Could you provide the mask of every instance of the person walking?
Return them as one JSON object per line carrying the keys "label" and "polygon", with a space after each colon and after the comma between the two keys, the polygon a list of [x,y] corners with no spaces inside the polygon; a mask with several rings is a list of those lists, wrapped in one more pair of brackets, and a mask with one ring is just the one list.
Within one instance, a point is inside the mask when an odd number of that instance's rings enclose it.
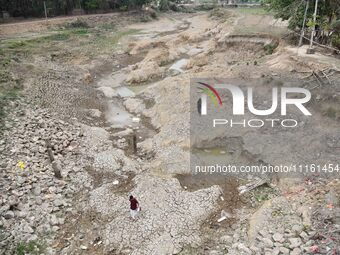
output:
{"label": "person walking", "polygon": [[136,198],[134,198],[131,194],[129,198],[130,204],[130,214],[133,220],[135,220],[137,216],[139,211],[140,211],[140,208],[139,203]]}

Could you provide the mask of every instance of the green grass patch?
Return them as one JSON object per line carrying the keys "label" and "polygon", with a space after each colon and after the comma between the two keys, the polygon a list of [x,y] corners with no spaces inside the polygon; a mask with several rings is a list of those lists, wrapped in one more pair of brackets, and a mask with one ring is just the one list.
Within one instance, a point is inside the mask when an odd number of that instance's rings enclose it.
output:
{"label": "green grass patch", "polygon": [[87,35],[89,33],[88,29],[84,28],[82,29],[78,29],[70,30],[69,33],[71,35]]}
{"label": "green grass patch", "polygon": [[265,26],[257,26],[254,24],[255,25],[239,26],[235,27],[234,31],[231,33],[234,35],[249,35],[268,34],[281,37],[281,36],[287,32],[287,29],[283,27]]}
{"label": "green grass patch", "polygon": [[[100,50],[114,48],[120,39],[125,36],[138,32],[139,30],[132,29],[123,31],[115,31],[115,27],[114,24],[104,24],[96,28],[78,27],[75,25],[68,28],[63,28],[53,31],[53,33],[34,38],[19,40],[10,40],[2,41],[0,47],[0,67],[8,66],[12,60],[4,56],[9,54],[8,53],[12,54],[25,53],[26,56],[35,53],[43,47],[59,47],[58,44],[51,44],[54,42],[64,42],[68,41],[72,43],[71,39],[76,39],[74,42],[76,45],[80,43],[85,45],[94,46]],[[91,37],[90,42],[85,38]],[[84,39],[76,41],[82,36]]]}
{"label": "green grass patch", "polygon": [[19,98],[21,89],[19,85],[19,81],[17,81],[17,85],[11,88],[9,88],[2,86],[2,83],[0,83],[0,136],[4,128],[4,120],[6,116],[7,113],[5,109],[9,102]]}
{"label": "green grass patch", "polygon": [[98,54],[98,50],[101,53],[110,52],[115,48],[120,39],[126,36],[137,33],[140,30],[133,29],[129,29],[131,30],[119,31],[106,35],[101,33],[97,33],[93,41],[92,39],[90,43],[89,41],[89,45],[93,47],[96,47]]}
{"label": "green grass patch", "polygon": [[[0,48],[2,51],[7,53],[12,52],[20,52],[34,49],[35,48],[39,48],[41,43],[47,43],[53,41],[65,41],[69,39],[71,34],[67,31],[64,32],[58,32],[58,33],[40,37],[30,39],[22,40],[11,40],[5,41],[1,44]],[[3,60],[0,60],[1,65],[5,64],[11,62],[7,59],[5,63],[4,62]],[[79,32],[76,33],[82,34],[85,32],[83,31]]]}
{"label": "green grass patch", "polygon": [[261,15],[271,15],[272,13],[264,8],[258,7],[237,7],[239,8],[235,8],[234,10],[239,13],[244,14]]}
{"label": "green grass patch", "polygon": [[208,4],[213,5],[217,5],[218,1],[216,0],[200,0],[199,3],[199,4],[210,5]]}
{"label": "green grass patch", "polygon": [[198,252],[200,252],[198,248],[196,248],[189,246],[187,246],[183,248],[182,251],[180,251],[179,255],[196,255],[200,253]]}
{"label": "green grass patch", "polygon": [[116,28],[115,24],[111,23],[104,23],[106,24],[102,24],[98,26],[99,29],[109,31],[115,30]]}
{"label": "green grass patch", "polygon": [[46,41],[64,41],[69,39],[70,38],[70,34],[67,32],[63,32],[59,33],[47,36],[43,38]]}
{"label": "green grass patch", "polygon": [[232,12],[228,10],[221,8],[215,8],[211,11],[210,12],[209,16],[214,18],[221,19],[224,21],[225,21],[229,18],[233,16]]}
{"label": "green grass patch", "polygon": [[44,34],[40,37],[30,38],[19,40],[5,40],[0,43],[0,67],[7,67],[14,61],[14,57],[22,58],[21,57],[27,58],[35,54],[40,54],[45,51],[50,51],[49,52],[62,50],[64,47],[64,43],[68,43],[67,47],[72,47],[72,44],[75,52],[80,51],[87,51],[90,56],[94,56],[97,54],[104,54],[111,53],[116,46],[118,42],[122,37],[136,33],[140,30],[133,29],[115,32],[113,24],[107,24],[98,28],[64,28],[56,30],[48,34]]}
{"label": "green grass patch", "polygon": [[110,42],[114,44],[114,45],[118,43],[118,42],[122,37],[134,34],[138,32],[140,30],[135,29],[131,29],[129,30],[123,31],[119,31],[115,33],[114,34],[112,37],[108,37]]}
{"label": "green grass patch", "polygon": [[10,49],[15,49],[23,47],[27,45],[27,42],[25,41],[11,41],[13,42],[9,42],[8,47]]}
{"label": "green grass patch", "polygon": [[255,197],[256,201],[261,202],[269,199],[268,194],[264,194],[259,193],[255,194]]}
{"label": "green grass patch", "polygon": [[252,195],[256,202],[260,203],[270,199],[276,196],[276,191],[270,187],[263,185],[265,186],[261,186],[255,189],[250,192],[251,195],[251,197]]}
{"label": "green grass patch", "polygon": [[278,46],[278,43],[272,43],[264,45],[264,50],[267,55],[269,55],[273,54],[273,53]]}
{"label": "green grass patch", "polygon": [[89,29],[85,28],[77,28],[73,29],[69,29],[59,30],[57,33],[49,35],[34,39],[28,41],[35,43],[44,43],[56,41],[56,42],[61,41],[66,41],[72,38],[72,36],[87,35],[90,33]]}
{"label": "green grass patch", "polygon": [[195,12],[196,11],[208,11],[213,10],[216,6],[216,4],[201,4],[194,7]]}
{"label": "green grass patch", "polygon": [[17,87],[6,91],[7,92],[3,92],[1,93],[0,91],[0,99],[3,101],[9,100],[18,99],[20,94],[20,89],[21,88]]}
{"label": "green grass patch", "polygon": [[9,65],[11,61],[12,60],[8,57],[11,56],[7,53],[10,53],[20,51],[23,49],[26,49],[29,45],[29,41],[27,40],[16,40],[10,39],[12,40],[3,40],[0,45],[0,65],[3,67],[5,67]]}
{"label": "green grass patch", "polygon": [[80,19],[77,19],[77,20],[66,24],[65,27],[68,28],[88,28],[90,27],[87,22],[84,21]]}
{"label": "green grass patch", "polygon": [[60,31],[59,29],[59,32],[43,36],[27,40],[27,45],[34,48],[37,47],[39,47],[39,44],[42,44],[55,41],[65,41],[69,39],[70,39],[71,36],[69,31],[68,30],[64,30]]}
{"label": "green grass patch", "polygon": [[[12,77],[9,71],[7,70],[2,69],[1,71],[0,69],[0,84],[5,83],[7,82],[12,81]],[[0,87],[1,89],[1,84]]]}
{"label": "green grass patch", "polygon": [[4,58],[0,60],[0,63],[1,67],[6,67],[10,65],[11,61],[11,59],[9,58]]}
{"label": "green grass patch", "polygon": [[43,247],[45,246],[40,243],[35,241],[31,241],[27,242],[19,242],[16,248],[16,255],[22,255],[29,254],[36,255],[41,254],[43,253],[45,248]]}
{"label": "green grass patch", "polygon": [[327,117],[328,116],[330,118],[336,119],[337,117],[337,110],[335,108],[330,106],[330,107],[327,108],[325,113]]}
{"label": "green grass patch", "polygon": [[11,64],[12,59],[11,58],[7,51],[14,51],[11,49],[15,49],[22,46],[21,41],[9,41],[11,42],[1,43],[0,54],[0,135],[1,135],[4,125],[3,126],[4,119],[6,115],[5,108],[8,104],[10,100],[17,98],[17,91],[19,87],[19,81],[14,80],[12,75],[10,71],[9,71]]}
{"label": "green grass patch", "polygon": [[4,50],[1,47],[0,49],[0,74],[2,70],[3,72],[4,70],[4,68],[8,67],[11,63],[11,58],[5,54]]}

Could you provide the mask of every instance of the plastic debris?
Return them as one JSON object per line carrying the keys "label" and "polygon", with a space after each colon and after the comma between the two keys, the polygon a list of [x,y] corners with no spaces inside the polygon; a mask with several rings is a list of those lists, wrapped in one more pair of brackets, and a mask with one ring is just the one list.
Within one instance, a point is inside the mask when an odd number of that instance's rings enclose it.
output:
{"label": "plastic debris", "polygon": [[140,118],[136,117],[133,117],[132,120],[133,123],[139,123],[140,122]]}

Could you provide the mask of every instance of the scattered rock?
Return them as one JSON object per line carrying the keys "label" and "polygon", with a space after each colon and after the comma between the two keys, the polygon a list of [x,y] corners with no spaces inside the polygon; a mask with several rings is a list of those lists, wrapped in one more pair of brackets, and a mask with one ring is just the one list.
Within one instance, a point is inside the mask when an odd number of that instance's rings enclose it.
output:
{"label": "scattered rock", "polygon": [[292,231],[298,234],[300,234],[302,232],[303,228],[303,226],[301,225],[295,225],[292,227]]}
{"label": "scattered rock", "polygon": [[303,231],[299,234],[301,235],[299,236],[305,240],[309,239],[308,238],[308,234],[306,232]]}
{"label": "scattered rock", "polygon": [[29,233],[30,234],[34,233],[34,231],[32,227],[27,224],[23,227],[23,232],[25,233]]}
{"label": "scattered rock", "polygon": [[105,86],[97,88],[98,91],[102,92],[104,96],[108,98],[112,98],[117,96],[117,92],[113,89],[110,87],[106,87]]}
{"label": "scattered rock", "polygon": [[265,247],[270,248],[272,248],[274,244],[269,238],[263,238],[262,241]]}
{"label": "scattered rock", "polygon": [[233,238],[232,237],[228,235],[225,235],[221,237],[220,240],[221,243],[231,244],[233,240]]}
{"label": "scattered rock", "polygon": [[38,186],[37,186],[33,189],[33,193],[35,196],[39,196],[41,193],[41,188]]}
{"label": "scattered rock", "polygon": [[9,219],[15,218],[14,217],[15,215],[13,211],[8,211],[4,213],[3,216],[4,218],[8,220]]}
{"label": "scattered rock", "polygon": [[89,248],[87,246],[83,245],[81,245],[80,248],[82,250],[87,250]]}
{"label": "scattered rock", "polygon": [[285,247],[280,247],[279,249],[282,254],[289,254],[289,249]]}
{"label": "scattered rock", "polygon": [[184,70],[183,70],[186,66],[188,64],[188,60],[186,59],[182,59],[178,61],[172,65],[169,69],[172,73],[174,75],[179,74],[184,72]]}
{"label": "scattered rock", "polygon": [[95,118],[100,118],[102,116],[102,112],[100,110],[96,109],[89,109],[88,112],[90,116],[90,117]]}
{"label": "scattered rock", "polygon": [[290,246],[288,246],[292,249],[297,248],[295,247],[300,247],[302,243],[300,238],[289,238]]}
{"label": "scattered rock", "polygon": [[59,221],[57,217],[54,215],[52,215],[50,219],[50,222],[52,226],[59,225]]}
{"label": "scattered rock", "polygon": [[298,248],[294,248],[293,251],[291,251],[290,255],[300,255],[301,254],[301,250]]}
{"label": "scattered rock", "polygon": [[284,238],[282,234],[278,233],[275,233],[273,236],[273,240],[277,242],[281,242],[280,243],[284,242]]}

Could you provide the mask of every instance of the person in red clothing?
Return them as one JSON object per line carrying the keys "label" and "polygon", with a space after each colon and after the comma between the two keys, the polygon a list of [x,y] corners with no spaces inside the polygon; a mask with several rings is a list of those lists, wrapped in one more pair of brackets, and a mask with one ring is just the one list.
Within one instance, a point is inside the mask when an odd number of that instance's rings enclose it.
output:
{"label": "person in red clothing", "polygon": [[140,211],[139,203],[136,198],[134,198],[131,194],[129,198],[130,204],[130,211],[131,217],[135,220],[137,216],[139,211]]}

